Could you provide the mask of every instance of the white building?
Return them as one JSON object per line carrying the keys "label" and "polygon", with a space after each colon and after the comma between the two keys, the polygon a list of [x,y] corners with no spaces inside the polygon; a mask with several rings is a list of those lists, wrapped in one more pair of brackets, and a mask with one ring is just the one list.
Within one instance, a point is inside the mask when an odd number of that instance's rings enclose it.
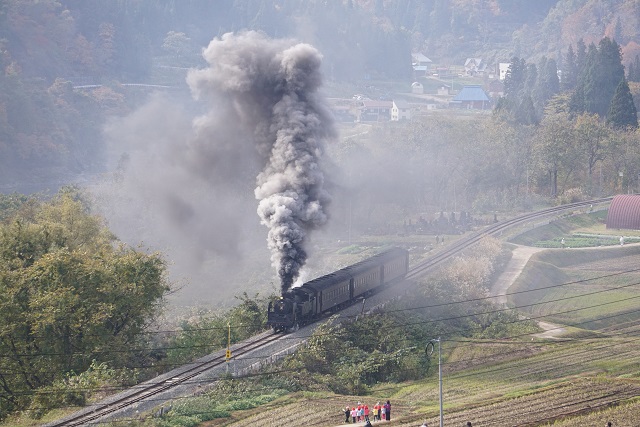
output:
{"label": "white building", "polygon": [[391,121],[396,121],[411,120],[411,110],[409,105],[407,101],[403,100],[394,100],[391,111]]}
{"label": "white building", "polygon": [[503,80],[505,79],[510,67],[510,63],[501,63],[503,62],[499,63],[499,80]]}

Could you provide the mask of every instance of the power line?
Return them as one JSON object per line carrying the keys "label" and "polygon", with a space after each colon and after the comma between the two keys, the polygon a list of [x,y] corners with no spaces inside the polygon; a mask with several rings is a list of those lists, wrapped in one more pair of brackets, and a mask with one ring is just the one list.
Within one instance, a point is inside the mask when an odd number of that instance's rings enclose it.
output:
{"label": "power line", "polygon": [[[500,344],[523,345],[523,344],[540,346],[542,343],[509,342],[499,341]],[[557,343],[576,342],[582,340],[572,339],[571,340],[555,341],[549,344],[556,345]],[[74,391],[81,391],[102,390],[102,387],[95,387],[97,388],[74,389]],[[527,334],[522,334],[504,338],[507,339],[512,339],[531,335],[534,333],[529,333]],[[445,365],[460,363],[463,361],[472,361],[478,359],[469,359],[465,360],[452,362],[444,362]],[[261,361],[265,357],[242,357],[242,360],[260,359]],[[469,340],[443,340],[443,342],[472,342]],[[474,343],[479,344],[496,343],[492,341],[481,341],[479,340]],[[619,316],[620,315],[610,315],[595,320],[599,320],[611,318]],[[26,395],[33,394],[41,394],[36,390],[32,392],[25,392]],[[627,341],[618,344],[621,344],[638,341],[640,338]],[[591,322],[586,320],[585,322],[577,323],[568,326],[575,326],[584,323]],[[133,390],[141,386],[135,386],[127,388]],[[182,384],[188,384],[192,382],[192,380],[186,381]],[[42,393],[46,394],[55,392],[44,391]],[[196,383],[200,383],[201,381],[197,379]],[[209,382],[212,380],[204,380],[204,382]],[[113,390],[117,390],[118,388],[114,386]],[[514,323],[522,320],[511,322],[507,323]],[[279,372],[287,372],[287,370],[283,370]],[[640,309],[636,311],[640,313]],[[215,378],[219,380],[223,378]],[[403,327],[402,325],[397,327]],[[590,339],[584,339],[585,341]]]}
{"label": "power line", "polygon": [[[444,322],[448,321],[504,312],[510,312],[525,308],[567,300],[579,298],[586,296],[608,292],[626,288],[640,284],[639,282],[629,284],[620,286],[578,295],[569,296],[547,301],[506,308],[492,310],[436,319],[422,320],[417,322],[405,323],[401,326],[409,326],[419,324]],[[213,347],[213,345],[191,345],[189,346],[157,347],[150,349],[143,348],[131,349],[115,349],[93,352],[92,355],[108,354],[113,353],[130,353],[178,349],[201,348]],[[85,352],[72,352],[70,353],[26,353],[0,354],[0,357],[31,357],[54,356],[62,356],[85,355]],[[530,319],[549,317],[560,314],[565,314],[586,309],[595,308],[607,305],[640,298],[640,295],[594,305],[541,316]],[[408,309],[400,309],[385,312],[385,314],[405,311]],[[413,307],[413,310],[429,308],[433,308],[434,306]],[[581,282],[592,279],[585,279],[581,281],[571,282],[572,284]],[[283,339],[299,339],[297,338],[290,338],[283,335]],[[380,329],[386,329],[391,328],[391,326],[384,326]],[[357,316],[349,316],[346,318],[354,318]],[[308,338],[308,336],[301,338]]]}
{"label": "power line", "polygon": [[[640,284],[640,282],[634,283],[578,295],[571,296],[543,302],[483,312],[448,318],[438,319],[432,321],[442,321],[451,320],[478,315],[499,313],[498,312],[510,311],[533,306],[586,296],[622,289]],[[632,269],[587,279],[583,279],[564,283],[556,285],[552,285],[535,289],[519,291],[505,294],[506,295],[512,295],[549,289],[601,279],[639,271],[640,269]],[[397,309],[385,311],[388,314],[412,310],[421,310],[448,306],[458,304],[488,300],[496,297],[494,296],[488,296],[444,303],[440,303],[416,307]],[[67,356],[77,354],[85,354],[84,353],[53,353],[0,355],[0,357],[13,357],[17,356],[24,357],[31,355],[62,356]],[[188,346],[158,347],[152,348],[153,351],[193,348],[201,348],[212,347],[215,345]],[[111,352],[121,353],[124,352],[145,352],[150,350],[146,348],[138,348],[140,349],[122,350],[113,350],[93,353],[96,354],[103,354]],[[214,327],[210,328],[196,328],[181,332],[197,332],[224,329],[221,327]],[[358,316],[347,316],[347,320]],[[155,333],[170,332],[168,331],[156,331]]]}

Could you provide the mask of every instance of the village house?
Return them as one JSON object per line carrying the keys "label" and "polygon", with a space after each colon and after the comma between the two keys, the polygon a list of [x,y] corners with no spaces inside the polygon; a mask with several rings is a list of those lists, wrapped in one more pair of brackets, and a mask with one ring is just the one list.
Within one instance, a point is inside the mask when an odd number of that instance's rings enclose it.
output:
{"label": "village house", "polygon": [[432,62],[430,59],[421,53],[412,53],[412,65],[415,77],[423,77],[428,74],[430,65]]}
{"label": "village house", "polygon": [[487,71],[487,66],[485,62],[480,58],[467,58],[464,65],[465,74],[469,76],[483,75]]}
{"label": "village house", "polygon": [[388,121],[391,117],[392,101],[368,100],[363,100],[360,105],[357,112],[357,121],[362,122],[371,122]]}
{"label": "village house", "polygon": [[409,105],[407,101],[402,99],[398,100],[394,100],[392,104],[391,115],[391,121],[396,121],[411,120],[411,110]]}
{"label": "village house", "polygon": [[477,109],[481,110],[490,109],[491,105],[490,99],[480,85],[465,85],[461,91],[454,97],[451,103],[451,106],[463,109]]}
{"label": "village house", "polygon": [[499,72],[499,80],[505,80],[507,74],[510,68],[511,63],[504,63],[502,62],[498,64]]}

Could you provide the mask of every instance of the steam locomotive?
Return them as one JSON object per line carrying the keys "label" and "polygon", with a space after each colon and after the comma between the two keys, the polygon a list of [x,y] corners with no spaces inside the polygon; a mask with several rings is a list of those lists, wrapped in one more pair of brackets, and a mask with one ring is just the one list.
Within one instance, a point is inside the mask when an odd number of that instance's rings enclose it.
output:
{"label": "steam locomotive", "polygon": [[407,272],[409,259],[408,251],[400,248],[393,248],[362,261],[334,272],[307,282],[286,292],[280,299],[269,303],[267,325],[277,332],[296,329],[317,319],[324,314],[337,311],[352,304],[359,298],[368,296],[388,285],[403,279]]}

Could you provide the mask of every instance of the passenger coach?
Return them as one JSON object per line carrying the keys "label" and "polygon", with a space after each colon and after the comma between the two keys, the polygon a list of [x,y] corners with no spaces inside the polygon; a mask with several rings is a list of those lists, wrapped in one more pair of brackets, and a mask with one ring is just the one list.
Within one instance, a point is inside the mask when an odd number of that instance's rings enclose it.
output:
{"label": "passenger coach", "polygon": [[400,248],[393,248],[365,260],[305,283],[299,287],[293,288],[283,295],[281,299],[270,303],[268,309],[268,325],[276,331],[282,331],[301,326],[310,322],[324,314],[334,312],[352,304],[359,298],[366,297],[378,291],[383,287],[401,280],[406,274],[408,270],[408,251]]}

